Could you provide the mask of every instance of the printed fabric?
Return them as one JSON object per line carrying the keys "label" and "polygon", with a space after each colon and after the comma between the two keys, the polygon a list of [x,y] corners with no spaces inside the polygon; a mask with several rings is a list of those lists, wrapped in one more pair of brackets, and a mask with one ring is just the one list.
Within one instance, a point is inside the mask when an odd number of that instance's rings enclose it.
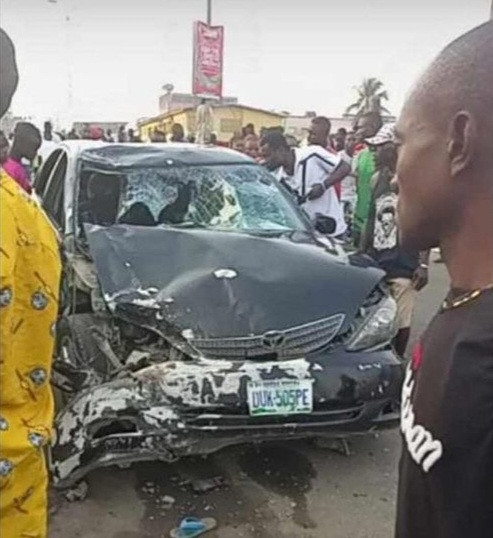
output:
{"label": "printed fabric", "polygon": [[44,538],[47,534],[47,473],[44,458],[44,449],[51,437],[54,407],[50,381],[51,365],[55,340],[55,325],[57,316],[61,267],[56,233],[37,201],[30,197],[5,171],[0,170],[0,367],[0,537],[5,538]]}
{"label": "printed fabric", "polygon": [[417,252],[409,252],[401,248],[399,241],[397,210],[398,195],[393,190],[391,184],[392,172],[386,168],[374,175],[376,180],[372,190],[369,213],[366,226],[366,231],[369,238],[368,253],[386,273],[388,279],[399,278],[411,279],[419,263],[419,256]]}

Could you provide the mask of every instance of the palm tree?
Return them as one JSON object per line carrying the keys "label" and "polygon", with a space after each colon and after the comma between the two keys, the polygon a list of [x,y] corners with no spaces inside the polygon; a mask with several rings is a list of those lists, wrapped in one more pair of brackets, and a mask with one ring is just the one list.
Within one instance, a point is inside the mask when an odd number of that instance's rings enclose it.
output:
{"label": "palm tree", "polygon": [[388,95],[381,80],[371,77],[363,80],[362,84],[358,87],[354,87],[358,95],[358,99],[345,110],[347,114],[355,113],[356,116],[371,111],[375,111],[380,114],[384,113],[389,114],[389,110],[382,105],[382,101],[388,100]]}

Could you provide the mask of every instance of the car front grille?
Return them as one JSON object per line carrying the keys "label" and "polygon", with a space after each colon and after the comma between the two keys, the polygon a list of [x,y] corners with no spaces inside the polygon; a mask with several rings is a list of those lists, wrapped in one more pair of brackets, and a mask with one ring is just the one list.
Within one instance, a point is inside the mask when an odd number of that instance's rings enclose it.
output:
{"label": "car front grille", "polygon": [[340,330],[345,318],[345,314],[340,313],[329,317],[296,327],[281,331],[270,331],[264,334],[247,337],[196,339],[190,340],[190,344],[207,357],[237,360],[244,358],[264,357],[269,358],[275,357],[280,358],[299,356],[308,354],[324,347],[330,343]]}

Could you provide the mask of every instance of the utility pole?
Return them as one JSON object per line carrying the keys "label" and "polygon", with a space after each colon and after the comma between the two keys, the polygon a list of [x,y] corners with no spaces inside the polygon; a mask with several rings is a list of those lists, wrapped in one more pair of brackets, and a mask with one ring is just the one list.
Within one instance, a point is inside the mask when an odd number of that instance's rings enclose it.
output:
{"label": "utility pole", "polygon": [[212,0],[207,0],[207,22],[208,26],[211,26],[212,12]]}
{"label": "utility pole", "polygon": [[48,3],[53,4],[58,6],[62,17],[64,27],[65,39],[64,49],[65,48],[67,79],[67,113],[69,121],[73,121],[74,98],[73,85],[73,70],[72,63],[73,59],[72,34],[72,21],[70,0],[48,0]]}

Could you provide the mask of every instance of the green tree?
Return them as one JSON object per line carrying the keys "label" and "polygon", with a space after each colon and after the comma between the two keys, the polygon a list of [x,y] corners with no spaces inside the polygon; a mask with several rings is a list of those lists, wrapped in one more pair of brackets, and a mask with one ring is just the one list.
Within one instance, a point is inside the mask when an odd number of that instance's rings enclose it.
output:
{"label": "green tree", "polygon": [[346,113],[349,114],[353,113],[357,116],[366,112],[375,111],[381,114],[388,114],[391,112],[381,103],[388,100],[388,96],[387,92],[384,88],[384,84],[379,80],[373,77],[371,78],[364,79],[361,85],[354,88],[357,93],[357,100],[346,109]]}

